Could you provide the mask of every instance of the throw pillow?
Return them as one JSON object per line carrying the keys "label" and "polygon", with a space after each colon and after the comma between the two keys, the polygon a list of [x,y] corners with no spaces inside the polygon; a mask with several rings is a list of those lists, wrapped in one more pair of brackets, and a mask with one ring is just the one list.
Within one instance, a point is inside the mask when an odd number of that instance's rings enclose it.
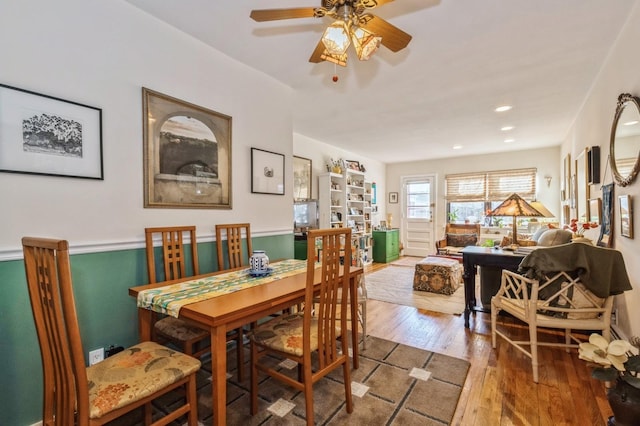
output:
{"label": "throw pillow", "polygon": [[539,229],[535,231],[533,235],[531,236],[531,240],[538,242],[540,240],[539,239],[543,233],[550,229],[547,225],[542,225]]}
{"label": "throw pillow", "polygon": [[447,233],[446,236],[447,244],[445,245],[450,246],[458,247],[475,246],[477,243],[477,234],[473,233],[474,234],[457,234]]}
{"label": "throw pillow", "polygon": [[572,233],[568,231],[559,229],[550,229],[542,233],[538,240],[538,246],[553,246],[558,245],[565,244],[570,242],[572,237]]}

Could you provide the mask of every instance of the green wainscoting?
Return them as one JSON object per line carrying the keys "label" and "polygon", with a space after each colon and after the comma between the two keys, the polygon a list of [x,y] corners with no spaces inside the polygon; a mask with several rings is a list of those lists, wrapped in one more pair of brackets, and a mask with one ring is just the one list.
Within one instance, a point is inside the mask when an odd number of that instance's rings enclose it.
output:
{"label": "green wainscoting", "polygon": [[[129,287],[147,282],[145,250],[139,249],[72,255],[71,265],[76,304],[86,358],[88,350],[113,344],[127,346],[137,342],[137,313],[135,300],[127,295]],[[0,410],[3,425],[29,426],[41,420],[42,404],[42,377],[40,352],[32,316],[22,260],[0,262],[0,364],[2,372],[0,376]],[[253,248],[265,250],[271,259],[293,258],[293,234],[252,238]],[[197,245],[201,273],[217,270],[215,242],[208,242]]]}

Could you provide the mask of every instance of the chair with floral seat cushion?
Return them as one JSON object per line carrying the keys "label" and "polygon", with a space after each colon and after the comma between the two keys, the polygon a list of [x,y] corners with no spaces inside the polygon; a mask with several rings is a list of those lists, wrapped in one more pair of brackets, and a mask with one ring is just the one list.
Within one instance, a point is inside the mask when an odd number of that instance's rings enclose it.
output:
{"label": "chair with floral seat cushion", "polygon": [[85,367],[84,350],[82,345],[74,298],[67,241],[25,237],[22,241],[27,282],[41,352],[43,369],[43,424],[53,426],[84,425],[103,425],[143,405],[145,425],[150,425],[153,417],[151,401],[179,388],[184,390],[185,403],[174,405],[175,409],[168,414],[156,413],[165,416],[154,424],[165,425],[186,416],[189,426],[197,426],[196,373],[201,365],[200,361],[190,356],[177,352],[153,342],[142,342],[89,367]]}
{"label": "chair with floral seat cushion", "polygon": [[[175,226],[173,227],[159,227],[145,228],[146,254],[149,283],[157,283],[157,275],[154,248],[154,237],[160,237],[163,262],[162,263],[165,281],[189,276],[187,266],[189,264],[191,275],[199,275],[199,267],[195,226]],[[166,316],[154,322],[153,333],[154,339],[163,342],[171,342],[187,354],[199,357],[210,351],[210,332],[204,328],[180,318]],[[242,335],[235,330],[228,335],[228,340],[234,340],[239,346],[242,341]],[[244,378],[242,367],[244,359],[238,358],[238,377],[241,382]],[[185,248],[185,236],[189,236],[190,244],[190,263]]]}
{"label": "chair with floral seat cushion", "polygon": [[[313,385],[334,369],[342,367],[346,406],[347,413],[352,413],[353,407],[348,350],[347,325],[348,298],[339,296],[349,291],[349,275],[351,260],[351,228],[313,229],[308,232],[305,302],[303,312],[294,314],[284,314],[257,326],[250,337],[251,345],[251,413],[256,414],[258,410],[258,370],[304,393],[306,418],[307,425],[314,425]],[[276,369],[267,355],[294,360],[298,365],[298,378],[291,377]],[[322,251],[320,255],[320,266],[316,269],[315,254],[316,239],[322,239]],[[316,361],[312,367],[312,359]]]}

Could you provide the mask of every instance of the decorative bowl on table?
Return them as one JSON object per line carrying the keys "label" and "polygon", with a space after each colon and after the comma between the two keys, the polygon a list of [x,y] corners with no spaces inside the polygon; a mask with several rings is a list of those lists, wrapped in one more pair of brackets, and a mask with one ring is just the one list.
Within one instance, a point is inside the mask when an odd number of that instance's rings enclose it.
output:
{"label": "decorative bowl on table", "polygon": [[249,269],[249,275],[253,277],[261,277],[270,275],[273,271],[273,267],[269,267],[259,270]]}

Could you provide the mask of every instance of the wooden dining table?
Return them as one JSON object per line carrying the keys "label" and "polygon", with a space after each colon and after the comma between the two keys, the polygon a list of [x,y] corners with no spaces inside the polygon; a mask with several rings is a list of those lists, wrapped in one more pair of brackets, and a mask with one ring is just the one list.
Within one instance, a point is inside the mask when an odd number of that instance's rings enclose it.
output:
{"label": "wooden dining table", "polygon": [[[202,328],[209,329],[211,338],[212,404],[214,425],[226,425],[227,340],[226,336],[227,332],[265,317],[274,313],[293,306],[304,301],[306,285],[306,267],[298,273],[269,282],[182,306],[177,317],[197,323]],[[364,269],[360,267],[351,267],[349,275],[350,310],[352,335],[351,344],[353,368],[357,369],[359,365],[358,344],[357,295],[357,286]],[[225,274],[244,269],[238,268],[233,270],[221,271],[169,281],[133,287],[129,289],[129,295],[137,299],[140,292],[202,278]],[[151,340],[152,322],[152,311],[146,308],[138,307],[139,337],[141,341]],[[320,271],[316,268],[316,282],[320,282]]]}

